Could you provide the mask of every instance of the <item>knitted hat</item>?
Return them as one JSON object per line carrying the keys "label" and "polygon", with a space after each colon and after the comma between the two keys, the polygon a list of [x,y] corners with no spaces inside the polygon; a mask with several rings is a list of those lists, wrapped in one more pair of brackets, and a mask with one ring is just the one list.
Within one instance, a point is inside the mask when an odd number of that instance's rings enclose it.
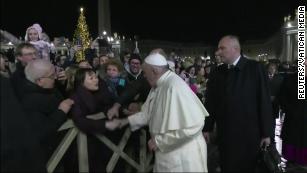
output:
{"label": "knitted hat", "polygon": [[39,38],[39,40],[42,39],[42,30],[41,26],[37,23],[36,23],[31,26],[27,28],[25,37],[25,41],[29,41],[28,38],[28,33],[30,29],[34,29],[38,32]]}

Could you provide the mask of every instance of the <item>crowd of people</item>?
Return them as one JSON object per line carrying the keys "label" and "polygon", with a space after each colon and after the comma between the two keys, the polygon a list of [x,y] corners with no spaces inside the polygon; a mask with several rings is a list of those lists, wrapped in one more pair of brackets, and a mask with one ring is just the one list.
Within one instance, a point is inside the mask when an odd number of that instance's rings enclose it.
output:
{"label": "crowd of people", "polygon": [[[297,69],[276,62],[262,63],[246,58],[242,52],[238,37],[230,35],[224,36],[218,44],[215,59],[196,58],[191,64],[168,55],[161,49],[153,49],[145,58],[138,54],[127,52],[120,57],[111,57],[109,53],[97,54],[76,63],[74,58],[60,55],[51,59],[52,45],[42,39],[42,29],[37,23],[27,28],[24,42],[20,41],[14,50],[15,61],[10,61],[6,53],[0,52],[1,70],[1,171],[37,171],[46,172],[47,162],[63,135],[56,131],[67,119],[72,119],[76,127],[88,135],[88,143],[90,172],[104,172],[112,152],[96,138],[94,134],[104,134],[115,143],[119,142],[125,129],[129,126],[133,133],[130,144],[135,156],[140,146],[136,144],[139,136],[138,129],[148,126],[147,130],[150,135],[148,142],[148,149],[155,153],[154,172],[208,172],[217,170],[208,170],[207,144],[212,142],[212,131],[216,133],[220,159],[219,164],[221,171],[250,171],[256,169],[260,147],[274,145],[275,118],[284,117],[282,132],[283,145],[282,154],[288,164],[307,165],[307,100],[297,100]],[[66,171],[76,171],[77,158],[76,151],[71,150],[62,169]],[[116,171],[126,171],[125,163],[119,163]],[[305,68],[307,63],[305,58]]]}

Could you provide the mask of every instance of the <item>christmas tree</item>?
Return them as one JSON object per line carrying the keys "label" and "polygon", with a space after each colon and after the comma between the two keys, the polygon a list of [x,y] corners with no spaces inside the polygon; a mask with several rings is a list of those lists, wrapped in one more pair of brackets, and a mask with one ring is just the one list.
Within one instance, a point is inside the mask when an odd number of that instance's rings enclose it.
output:
{"label": "christmas tree", "polygon": [[83,8],[81,8],[80,11],[80,15],[78,19],[78,22],[77,27],[74,33],[74,36],[73,41],[74,45],[82,46],[80,47],[82,48],[75,53],[75,58],[76,62],[79,62],[85,59],[85,50],[90,47],[90,37],[87,24],[86,21],[83,11]]}

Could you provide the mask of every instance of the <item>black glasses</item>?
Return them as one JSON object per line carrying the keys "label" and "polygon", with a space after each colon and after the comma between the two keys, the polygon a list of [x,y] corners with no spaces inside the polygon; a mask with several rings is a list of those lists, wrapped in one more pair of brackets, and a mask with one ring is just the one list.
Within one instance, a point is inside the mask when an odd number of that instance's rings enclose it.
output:
{"label": "black glasses", "polygon": [[52,73],[51,75],[44,77],[40,77],[43,78],[56,79],[57,78],[56,73]]}
{"label": "black glasses", "polygon": [[131,65],[141,65],[141,63],[137,62],[130,62]]}
{"label": "black glasses", "polygon": [[22,54],[22,56],[38,56],[38,52],[30,52],[28,53]]}

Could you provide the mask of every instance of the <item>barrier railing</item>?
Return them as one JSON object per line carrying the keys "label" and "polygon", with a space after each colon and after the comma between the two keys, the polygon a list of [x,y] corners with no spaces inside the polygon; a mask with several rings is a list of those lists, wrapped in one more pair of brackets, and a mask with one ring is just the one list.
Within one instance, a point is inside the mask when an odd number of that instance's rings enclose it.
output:
{"label": "barrier railing", "polygon": [[[124,149],[131,135],[131,131],[130,128],[127,128],[122,137],[117,147],[110,139],[109,140],[106,136],[99,134],[94,135],[110,149],[114,152],[108,163],[106,168],[106,172],[112,172],[114,169],[120,157],[123,159],[133,167],[139,172],[149,172],[152,168],[151,161],[153,157],[152,153],[147,153],[147,146],[146,131],[143,129],[141,129],[140,142],[140,146],[139,163],[132,159],[129,155],[124,152]],[[74,125],[73,121],[69,119],[57,130],[61,131],[69,129],[47,163],[47,172],[50,173],[54,172],[55,169],[72,143],[75,138],[77,138],[78,162],[79,172],[89,172],[88,152],[87,143],[87,136]]]}

